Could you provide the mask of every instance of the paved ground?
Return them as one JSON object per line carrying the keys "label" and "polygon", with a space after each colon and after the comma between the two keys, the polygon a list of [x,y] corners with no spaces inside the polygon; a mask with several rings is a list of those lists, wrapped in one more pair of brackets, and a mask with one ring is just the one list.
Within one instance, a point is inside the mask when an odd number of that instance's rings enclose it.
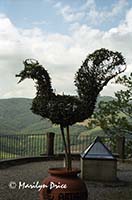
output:
{"label": "paved ground", "polygon": [[[50,167],[58,167],[63,165],[62,161],[43,161],[45,162],[40,162],[30,163],[12,167],[5,169],[1,169],[0,172],[0,200],[39,200],[38,194],[38,190],[36,189],[18,189],[19,184],[24,182],[32,185],[36,183],[37,181],[41,184],[42,180],[47,176],[47,169]],[[92,182],[86,182],[87,188],[88,188],[89,196],[88,200],[132,200],[132,163],[130,164],[129,164],[122,163],[118,164],[118,178],[122,181],[117,184],[102,183]],[[76,161],[75,160],[74,165],[77,167],[79,167],[80,162]],[[16,189],[11,189],[11,187],[15,188]]]}

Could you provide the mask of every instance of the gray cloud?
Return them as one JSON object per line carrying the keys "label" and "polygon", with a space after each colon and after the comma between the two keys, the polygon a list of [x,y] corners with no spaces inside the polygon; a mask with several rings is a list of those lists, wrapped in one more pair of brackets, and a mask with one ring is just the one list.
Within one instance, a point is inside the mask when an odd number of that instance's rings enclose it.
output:
{"label": "gray cloud", "polygon": [[[130,45],[132,42],[132,25],[131,21],[132,15],[132,9],[130,9],[126,16],[124,22],[117,27],[108,31],[101,31],[97,29],[93,29],[85,25],[81,25],[77,24],[72,26],[72,31],[70,35],[67,35],[55,33],[51,34],[44,31],[38,28],[28,29],[18,29],[11,21],[8,17],[4,15],[0,15],[0,77],[0,98],[21,97],[33,97],[35,94],[35,90],[33,82],[30,79],[18,85],[17,84],[17,79],[14,75],[23,69],[23,61],[27,58],[33,58],[38,59],[41,64],[47,69],[50,74],[52,78],[53,87],[56,89],[57,93],[61,93],[63,92],[71,94],[75,94],[74,79],[74,75],[87,55],[96,49],[103,47],[113,50],[119,51],[123,53],[126,58],[128,65],[127,73],[131,72],[132,64],[131,51],[132,53],[132,46]],[[110,86],[105,89],[105,93],[112,94],[111,86]]]}
{"label": "gray cloud", "polygon": [[80,21],[82,20],[89,25],[94,24],[94,25],[101,24],[105,22],[112,21],[113,19],[121,14],[126,12],[128,5],[128,1],[124,0],[119,0],[114,3],[113,3],[112,7],[104,7],[103,9],[99,9],[97,5],[95,0],[86,0],[80,7],[76,8],[76,9],[71,6],[67,4],[63,4],[62,2],[53,3],[54,6],[57,10],[58,14],[62,15],[62,16],[67,22],[71,22],[71,23]]}

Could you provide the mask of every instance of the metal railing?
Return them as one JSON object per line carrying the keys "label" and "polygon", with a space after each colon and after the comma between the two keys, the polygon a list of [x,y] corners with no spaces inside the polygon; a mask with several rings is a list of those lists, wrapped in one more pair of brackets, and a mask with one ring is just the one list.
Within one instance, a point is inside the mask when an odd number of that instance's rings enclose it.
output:
{"label": "metal railing", "polygon": [[[26,157],[38,156],[42,155],[47,154],[47,134],[33,134],[23,135],[19,134],[21,135],[0,135],[0,160],[17,158]],[[71,152],[74,153],[78,153],[80,154],[82,152],[94,141],[95,137],[86,135],[80,136],[72,135],[70,136],[71,140]],[[113,152],[111,153],[117,153],[117,147],[116,147],[118,140],[119,139],[111,137],[105,136],[107,137],[101,137],[102,142]],[[56,134],[54,138],[54,146],[50,148],[53,148],[54,154],[57,154],[64,153],[64,147],[61,135],[57,134]],[[132,137],[126,137],[125,140],[125,144],[123,148],[125,148],[126,155],[127,157],[132,155]]]}
{"label": "metal railing", "polygon": [[[70,136],[71,152],[74,153],[81,153],[83,151],[94,141],[95,137],[89,136],[82,136],[70,135]],[[55,141],[54,150],[55,154],[64,153],[64,147],[61,135],[55,135]]]}
{"label": "metal railing", "polygon": [[28,135],[0,135],[0,159],[7,159],[23,157],[37,156],[41,154],[41,153],[45,153],[46,149],[46,138],[47,140],[46,134],[30,134]]}

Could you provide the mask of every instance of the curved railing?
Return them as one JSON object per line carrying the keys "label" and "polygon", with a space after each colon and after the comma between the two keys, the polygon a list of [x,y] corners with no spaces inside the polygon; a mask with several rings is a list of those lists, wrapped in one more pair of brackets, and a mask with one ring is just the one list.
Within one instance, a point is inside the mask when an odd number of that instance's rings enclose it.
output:
{"label": "curved railing", "polygon": [[[54,141],[51,142],[48,138],[50,134],[32,134],[24,135],[18,134],[20,135],[0,135],[0,160],[11,159],[25,157],[39,156],[43,155],[47,155],[51,154],[48,151],[52,152],[52,154],[60,154],[64,153],[64,148],[62,138],[60,134],[55,134],[55,137],[51,137]],[[104,136],[106,137],[101,137],[102,142],[113,152],[111,153],[118,153],[120,157],[122,153],[122,156],[131,157],[132,155],[132,136],[122,137],[112,137]],[[96,136],[83,135],[81,136],[71,135],[71,152],[80,154],[82,152],[94,141],[95,137]]]}

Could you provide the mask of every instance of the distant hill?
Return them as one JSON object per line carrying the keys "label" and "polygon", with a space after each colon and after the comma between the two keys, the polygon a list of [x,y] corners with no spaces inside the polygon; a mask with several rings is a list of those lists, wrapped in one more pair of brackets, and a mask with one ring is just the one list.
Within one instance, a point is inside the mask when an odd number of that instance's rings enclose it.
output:
{"label": "distant hill", "polygon": [[98,104],[100,101],[105,101],[106,102],[111,101],[115,98],[111,96],[99,96],[97,100]]}
{"label": "distant hill", "polygon": [[[49,131],[53,131],[56,133],[60,132],[59,131],[59,127],[54,125],[47,119],[42,119],[40,116],[33,114],[31,110],[30,110],[32,102],[32,99],[22,98],[12,98],[10,99],[0,99],[0,134],[20,134],[43,133]],[[83,125],[82,127],[82,124],[76,124],[71,128],[72,130],[70,131],[74,134],[75,133],[79,134],[79,131],[84,132],[82,131],[86,131],[86,127]],[[108,101],[112,99],[112,97],[99,97],[98,102],[101,100]]]}
{"label": "distant hill", "polygon": [[32,99],[22,98],[12,98],[10,99],[0,99],[0,134],[12,134],[28,132],[26,131],[29,130],[31,134],[32,133],[36,131],[38,131],[38,129],[44,131],[44,129],[48,129],[48,128],[52,127],[52,125],[50,121],[46,119],[44,120],[39,116],[36,115],[31,112],[33,111],[30,110],[32,102]]}

